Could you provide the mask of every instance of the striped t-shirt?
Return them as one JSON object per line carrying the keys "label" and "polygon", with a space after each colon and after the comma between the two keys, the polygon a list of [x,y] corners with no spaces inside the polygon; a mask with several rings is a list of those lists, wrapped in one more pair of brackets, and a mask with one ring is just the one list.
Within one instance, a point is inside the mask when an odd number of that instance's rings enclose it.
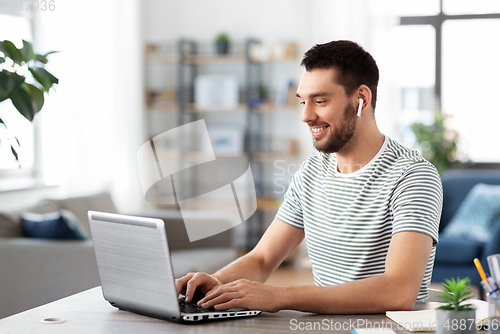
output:
{"label": "striped t-shirt", "polygon": [[385,273],[385,261],[391,238],[393,234],[404,231],[416,231],[430,236],[433,240],[432,250],[417,299],[422,301],[428,297],[428,288],[431,278],[438,236],[438,229],[442,206],[442,186],[440,177],[435,167],[426,160],[416,150],[410,150],[386,136],[383,146],[378,153],[367,165],[353,173],[347,174],[338,173],[336,155],[314,152],[304,163],[292,179],[276,218],[298,228],[304,229],[307,247],[312,266],[315,284],[319,286],[329,286]]}

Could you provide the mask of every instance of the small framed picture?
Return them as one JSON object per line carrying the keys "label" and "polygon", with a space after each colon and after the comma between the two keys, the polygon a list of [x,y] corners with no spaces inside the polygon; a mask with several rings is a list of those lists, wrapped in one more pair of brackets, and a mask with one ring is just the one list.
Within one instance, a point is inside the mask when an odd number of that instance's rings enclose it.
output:
{"label": "small framed picture", "polygon": [[195,106],[200,109],[204,108],[217,107],[226,109],[237,108],[239,101],[239,94],[238,81],[235,76],[225,75],[200,75],[196,77],[195,84]]}
{"label": "small framed picture", "polygon": [[203,140],[201,148],[202,152],[209,152],[211,148],[216,155],[242,155],[244,148],[244,129],[242,126],[234,125],[213,125],[207,127],[210,139],[211,147],[208,147],[209,143]]}

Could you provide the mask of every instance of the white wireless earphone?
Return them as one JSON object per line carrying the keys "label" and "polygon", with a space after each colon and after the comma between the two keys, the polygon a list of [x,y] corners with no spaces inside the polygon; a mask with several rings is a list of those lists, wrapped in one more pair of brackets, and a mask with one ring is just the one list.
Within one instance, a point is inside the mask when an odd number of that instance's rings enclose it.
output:
{"label": "white wireless earphone", "polygon": [[357,114],[357,117],[360,117],[361,115],[361,113],[364,101],[362,98],[360,98],[358,99],[359,103]]}

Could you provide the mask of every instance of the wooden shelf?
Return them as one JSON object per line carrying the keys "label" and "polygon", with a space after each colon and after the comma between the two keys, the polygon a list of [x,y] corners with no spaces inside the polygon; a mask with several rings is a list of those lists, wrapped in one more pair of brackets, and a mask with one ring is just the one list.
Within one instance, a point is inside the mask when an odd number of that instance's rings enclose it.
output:
{"label": "wooden shelf", "polygon": [[146,52],[145,61],[149,64],[177,64],[179,63],[179,59],[178,55],[165,53],[153,52]]}
{"label": "wooden shelf", "polygon": [[[194,64],[198,65],[209,64],[217,64],[242,63],[246,62],[246,55],[242,54],[229,54],[225,55],[209,54],[201,54],[197,55],[184,55],[184,64]],[[178,55],[166,53],[146,51],[145,61],[149,64],[179,64],[181,59]],[[262,60],[260,59],[249,59],[255,63],[270,63],[291,60],[295,59],[295,57],[286,57],[282,58],[278,58]]]}
{"label": "wooden shelf", "polygon": [[259,210],[272,211],[277,211],[281,205],[282,201],[279,200],[272,197],[258,197],[257,200],[257,207]]}
{"label": "wooden shelf", "polygon": [[[199,108],[193,103],[185,103],[185,112],[192,113],[225,113],[244,112],[248,111],[246,104],[240,104],[235,107],[219,106],[214,106]],[[162,111],[171,112],[178,112],[180,109],[179,103],[175,101],[168,100],[156,99],[151,102],[148,106],[148,110]]]}
{"label": "wooden shelf", "polygon": [[257,112],[266,113],[287,112],[296,112],[300,110],[298,104],[296,105],[277,105],[273,103],[266,103],[262,105],[253,109],[253,111]]}
{"label": "wooden shelf", "polygon": [[[187,103],[185,106],[185,112],[196,113],[221,113],[248,112],[248,106],[241,102],[237,107],[233,108],[234,107],[229,108],[225,106],[214,106],[202,108],[198,108],[194,103]],[[169,100],[155,99],[148,106],[148,110],[172,112],[178,112],[180,108],[178,102]],[[280,106],[273,104],[265,104],[265,105],[253,108],[253,112],[264,113],[298,112],[300,108],[293,106]]]}
{"label": "wooden shelf", "polygon": [[[180,160],[195,161],[206,161],[210,159],[211,155],[201,152],[193,151],[189,151],[182,154],[182,158],[180,158],[178,154],[174,151],[158,149],[156,151],[159,159],[168,159],[174,161]],[[233,155],[215,154],[217,158],[226,159],[246,159],[249,157],[244,152],[240,154]]]}
{"label": "wooden shelf", "polygon": [[196,105],[192,103],[188,103],[187,105],[186,103],[186,112],[208,113],[215,112],[244,112],[248,111],[248,108],[246,104],[241,103],[236,106],[237,107],[217,106],[213,106],[200,108],[196,106]]}
{"label": "wooden shelf", "polygon": [[[266,162],[278,160],[285,160],[292,159],[296,158],[296,155],[292,153],[285,153],[263,152],[253,152],[253,160],[260,162]],[[202,152],[190,151],[183,154],[182,159],[190,161],[205,161],[210,158],[210,155]],[[175,160],[180,159],[178,155],[172,151],[157,149],[158,159],[166,159]],[[216,157],[222,159],[248,159],[248,154],[244,153],[232,155],[226,154],[227,155],[215,153]]]}
{"label": "wooden shelf", "polygon": [[202,54],[198,55],[186,55],[184,58],[185,63],[190,64],[214,64],[221,63],[225,64],[230,63],[242,63],[246,61],[246,56],[243,54],[229,54],[225,55],[207,54]]}
{"label": "wooden shelf", "polygon": [[[206,210],[214,210],[214,203],[222,210],[227,209],[231,209],[233,208],[232,204],[235,202],[229,201],[225,202],[221,201],[198,201],[191,201],[195,205],[194,209],[201,210],[205,209]],[[257,197],[257,210],[266,211],[277,211],[281,205],[281,201],[271,197]],[[173,204],[171,205],[159,205],[159,207],[167,209],[174,209],[179,207]]]}
{"label": "wooden shelf", "polygon": [[170,101],[157,100],[149,104],[147,109],[150,111],[157,111],[174,112],[178,112],[179,110],[179,106],[178,102]]}

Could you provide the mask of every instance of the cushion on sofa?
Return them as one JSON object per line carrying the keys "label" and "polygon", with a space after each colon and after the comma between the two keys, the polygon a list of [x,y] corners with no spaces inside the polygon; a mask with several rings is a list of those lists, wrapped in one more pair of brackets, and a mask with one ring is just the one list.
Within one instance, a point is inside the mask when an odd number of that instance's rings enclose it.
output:
{"label": "cushion on sofa", "polygon": [[23,213],[21,217],[22,225],[25,236],[31,238],[51,239],[70,240],[84,240],[89,239],[88,235],[72,212],[65,210],[59,210],[61,211],[45,214],[27,213]]}
{"label": "cushion on sofa", "polygon": [[90,229],[88,221],[88,212],[89,210],[106,212],[111,213],[118,213],[109,193],[104,192],[93,195],[77,197],[67,198],[66,199],[54,200],[60,209],[64,209],[73,212],[76,217],[85,231],[90,235]]}
{"label": "cushion on sofa", "polygon": [[500,215],[500,186],[496,185],[490,185],[478,183],[471,189],[453,217],[442,233],[448,236],[465,237],[479,241],[488,242],[491,238],[491,224],[495,218]]}
{"label": "cushion on sofa", "polygon": [[43,200],[38,203],[30,207],[27,207],[26,209],[0,213],[0,238],[10,238],[23,237],[25,236],[23,230],[21,222],[21,216],[24,212],[28,212],[42,214],[58,211],[58,208],[54,202],[50,200]]}
{"label": "cushion on sofa", "polygon": [[439,244],[436,249],[435,264],[472,264],[475,257],[480,258],[482,250],[484,244],[480,241],[452,236],[441,235],[439,237]]}
{"label": "cushion on sofa", "polygon": [[54,213],[44,214],[24,213],[21,217],[23,229],[26,237],[31,238],[49,239],[72,240],[76,240],[80,239],[79,237],[68,224],[59,211]]}

